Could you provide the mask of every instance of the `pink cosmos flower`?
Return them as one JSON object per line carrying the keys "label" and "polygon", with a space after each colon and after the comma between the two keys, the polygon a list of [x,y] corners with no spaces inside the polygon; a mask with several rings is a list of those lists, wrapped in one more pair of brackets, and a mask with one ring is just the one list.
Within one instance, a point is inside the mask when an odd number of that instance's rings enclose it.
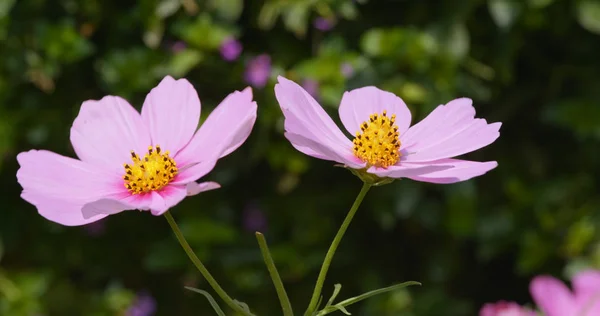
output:
{"label": "pink cosmos flower", "polygon": [[559,280],[552,277],[543,275],[534,278],[530,285],[530,292],[534,300],[545,316],[591,316],[600,315],[600,271],[592,270],[586,270],[575,275],[572,281],[573,291],[570,291],[566,285]]}
{"label": "pink cosmos flower", "polygon": [[466,98],[456,99],[438,107],[423,120],[409,128],[411,121],[411,113],[403,101],[395,95],[371,86],[357,89],[347,92],[343,95],[339,109],[340,118],[347,131],[354,136],[354,140],[349,140],[322,108],[306,91],[297,84],[280,76],[275,87],[276,96],[285,117],[285,136],[297,150],[314,157],[338,162],[351,169],[363,179],[404,178],[433,183],[452,183],[466,180],[483,174],[497,166],[496,161],[480,162],[462,160],[451,158],[470,152],[488,145],[498,138],[501,123],[488,124],[484,119],[476,119],[472,101]]}
{"label": "pink cosmos flower", "polygon": [[248,136],[256,119],[257,104],[252,101],[252,92],[250,88],[232,93],[223,100],[196,132],[200,116],[200,101],[193,86],[185,79],[175,80],[167,75],[147,96],[140,115],[125,99],[114,96],[107,96],[98,101],[92,100],[84,102],[71,128],[70,139],[79,160],[59,155],[50,151],[36,150],[20,153],[17,157],[20,168],[17,173],[17,178],[23,189],[21,197],[35,206],[42,216],[52,221],[69,226],[88,224],[124,210],[150,210],[153,215],[161,215],[186,197],[220,187],[216,182],[194,182],[211,171],[219,158],[226,156],[240,146]]}
{"label": "pink cosmos flower", "polygon": [[494,303],[488,303],[483,306],[479,313],[479,316],[536,316],[535,312],[526,308],[521,306],[514,302],[501,301]]}

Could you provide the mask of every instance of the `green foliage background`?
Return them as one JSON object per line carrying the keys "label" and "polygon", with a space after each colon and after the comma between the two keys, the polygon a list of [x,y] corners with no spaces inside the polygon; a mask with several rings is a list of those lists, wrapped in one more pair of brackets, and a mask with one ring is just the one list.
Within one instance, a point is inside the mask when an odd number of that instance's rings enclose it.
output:
{"label": "green foliage background", "polygon": [[[479,118],[504,122],[497,142],[466,157],[475,160],[498,160],[499,167],[480,178],[460,184],[436,185],[403,180],[371,190],[337,253],[324,292],[329,296],[335,283],[343,283],[341,299],[406,280],[420,280],[424,285],[377,297],[348,308],[355,315],[475,315],[484,302],[505,299],[529,303],[528,282],[536,274],[547,273],[566,278],[581,267],[600,267],[600,182],[600,1],[525,0],[406,1],[294,0],[280,1],[204,0],[152,0],[130,1],[98,0],[0,0],[0,185],[2,197],[0,217],[0,315],[122,315],[139,292],[148,292],[157,300],[157,315],[211,315],[210,306],[202,296],[183,290],[184,285],[210,289],[184,255],[164,219],[133,211],[109,217],[102,224],[83,227],[63,227],[42,219],[32,206],[19,199],[20,189],[15,177],[17,152],[39,147],[74,157],[68,138],[69,128],[82,102],[109,94],[120,95],[139,107],[146,93],[166,74],[188,78],[197,89],[203,104],[203,118],[231,91],[244,88],[243,73],[248,59],[265,52],[273,58],[273,70],[268,86],[254,89],[260,115],[248,142],[221,162],[207,178],[221,183],[223,188],[187,199],[172,211],[195,250],[231,295],[249,304],[259,315],[279,315],[279,306],[252,233],[243,226],[252,210],[260,210],[268,222],[264,231],[295,308],[301,312],[308,302],[318,269],[329,243],[360,188],[360,181],[345,170],[296,152],[282,135],[282,116],[274,98],[273,85],[279,73],[299,82],[309,79],[319,82],[319,100],[334,117],[343,91],[372,84],[400,95],[412,110],[415,123],[436,106],[459,96],[473,97]],[[242,42],[245,50],[236,62],[222,61],[218,49],[224,39],[234,36]],[[332,31],[318,31],[311,23],[318,15],[337,20]],[[343,64],[351,64],[355,72],[347,79],[340,70]],[[178,41],[187,44],[183,51],[171,49]]]}

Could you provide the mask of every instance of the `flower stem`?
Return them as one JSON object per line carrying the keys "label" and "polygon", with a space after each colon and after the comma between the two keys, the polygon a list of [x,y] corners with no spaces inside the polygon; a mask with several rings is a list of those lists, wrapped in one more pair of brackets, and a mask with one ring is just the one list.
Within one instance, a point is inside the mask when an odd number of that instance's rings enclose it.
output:
{"label": "flower stem", "polygon": [[273,260],[271,255],[265,238],[263,234],[259,232],[255,233],[262,254],[266,265],[274,284],[283,312],[283,316],[293,316],[292,308],[284,286],[282,282]]}
{"label": "flower stem", "polygon": [[362,187],[352,206],[337,233],[326,255],[319,274],[317,280],[309,305],[305,313],[305,316],[311,316],[317,308],[317,306],[321,293],[322,288],[330,265],[337,248],[343,237],[355,214],[371,186],[371,184],[364,182]]}
{"label": "flower stem", "polygon": [[235,311],[244,315],[250,316],[252,314],[246,311],[239,305],[227,294],[210,273],[193,251],[183,235],[177,224],[172,216],[168,210],[164,215],[168,222],[171,228],[175,234],[177,239],[184,250],[190,259],[203,276],[208,282],[214,290],[221,298],[228,305]]}

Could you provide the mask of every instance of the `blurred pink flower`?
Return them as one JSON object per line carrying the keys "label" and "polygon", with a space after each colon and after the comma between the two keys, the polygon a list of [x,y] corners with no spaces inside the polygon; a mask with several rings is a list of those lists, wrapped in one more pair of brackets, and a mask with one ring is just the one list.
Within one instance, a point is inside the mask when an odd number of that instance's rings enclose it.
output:
{"label": "blurred pink flower", "polygon": [[88,224],[124,210],[150,210],[153,215],[161,215],[186,197],[220,187],[216,182],[194,182],[212,170],[218,159],[227,155],[240,146],[250,133],[256,118],[257,105],[252,100],[251,88],[234,92],[225,98],[196,132],[200,114],[200,101],[193,86],[185,79],[175,80],[168,75],[147,95],[140,115],[126,100],[115,96],[107,96],[98,101],[90,100],[83,103],[71,129],[70,139],[79,160],[63,156],[44,150],[34,150],[20,153],[17,157],[20,168],[17,173],[17,178],[23,189],[21,197],[35,206],[42,216],[52,221],[69,226]]}
{"label": "blurred pink flower", "polygon": [[266,84],[268,80],[271,73],[271,57],[266,54],[261,54],[252,59],[248,62],[245,74],[245,79],[247,83],[255,87],[259,88],[263,88]]}
{"label": "blurred pink flower", "polygon": [[514,302],[501,301],[494,303],[488,303],[483,306],[479,313],[479,316],[536,316],[535,312],[531,310],[521,306]]}
{"label": "blurred pink flower", "polygon": [[285,117],[285,136],[296,149],[308,155],[321,159],[339,162],[349,168],[359,170],[363,176],[382,178],[408,178],[419,181],[438,183],[452,183],[466,180],[483,174],[497,166],[496,161],[480,162],[461,160],[452,158],[489,145],[499,137],[499,130],[501,123],[488,124],[485,119],[476,119],[472,101],[466,98],[455,99],[447,104],[439,106],[423,120],[409,128],[411,121],[411,113],[403,101],[395,95],[371,86],[357,89],[344,93],[339,108],[340,118],[347,131],[355,136],[353,141],[349,140],[311,95],[296,83],[280,76],[275,87],[275,94]]}
{"label": "blurred pink flower", "polygon": [[315,80],[311,79],[305,79],[302,84],[302,86],[313,98],[318,99],[319,99],[319,82]]}
{"label": "blurred pink flower", "polygon": [[344,78],[348,78],[352,76],[354,72],[354,70],[353,66],[349,63],[346,62],[341,65],[341,71],[342,75]]}
{"label": "blurred pink flower", "polygon": [[232,61],[237,59],[240,55],[243,49],[241,43],[234,38],[229,38],[224,41],[223,42],[220,47],[220,51],[222,58],[228,61]]}
{"label": "blurred pink flower", "polygon": [[530,292],[536,304],[545,316],[593,316],[600,315],[600,271],[594,270],[588,270],[579,273],[573,277],[572,283],[573,291],[570,291],[568,287],[561,281],[550,276],[543,275],[534,278],[530,285]]}

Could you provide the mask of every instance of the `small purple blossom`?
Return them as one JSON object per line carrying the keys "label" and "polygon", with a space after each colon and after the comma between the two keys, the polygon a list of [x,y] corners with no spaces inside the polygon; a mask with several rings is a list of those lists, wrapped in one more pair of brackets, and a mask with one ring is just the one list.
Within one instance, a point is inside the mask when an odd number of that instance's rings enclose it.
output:
{"label": "small purple blossom", "polygon": [[237,59],[240,55],[243,49],[242,45],[239,41],[234,38],[229,38],[224,41],[223,42],[220,47],[220,52],[223,59],[227,61],[233,61]]}
{"label": "small purple blossom", "polygon": [[253,232],[260,231],[265,231],[267,227],[267,220],[264,212],[260,209],[256,203],[251,203],[244,209],[243,216],[243,228],[247,231]]}
{"label": "small purple blossom", "polygon": [[136,298],[133,304],[129,308],[126,313],[126,316],[151,316],[155,314],[156,310],[156,303],[153,297],[147,293],[140,293]]}
{"label": "small purple blossom", "polygon": [[302,83],[302,86],[313,98],[318,99],[319,97],[319,85],[318,81],[311,79],[304,79]]}
{"label": "small purple blossom", "polygon": [[344,62],[343,64],[342,62],[341,68],[340,70],[342,75],[344,78],[348,78],[351,77],[354,73],[354,68],[350,63],[346,62]]}
{"label": "small purple blossom", "polygon": [[321,17],[317,17],[313,22],[313,26],[317,29],[323,31],[328,31],[332,29],[335,25],[335,20],[333,19]]}
{"label": "small purple blossom", "polygon": [[255,57],[248,62],[246,70],[244,77],[246,82],[251,85],[257,88],[263,88],[266,84],[269,78],[271,71],[271,57],[267,54],[262,54]]}
{"label": "small purple blossom", "polygon": [[186,49],[187,48],[187,44],[185,42],[181,41],[176,41],[171,47],[172,52],[177,53],[182,51]]}

